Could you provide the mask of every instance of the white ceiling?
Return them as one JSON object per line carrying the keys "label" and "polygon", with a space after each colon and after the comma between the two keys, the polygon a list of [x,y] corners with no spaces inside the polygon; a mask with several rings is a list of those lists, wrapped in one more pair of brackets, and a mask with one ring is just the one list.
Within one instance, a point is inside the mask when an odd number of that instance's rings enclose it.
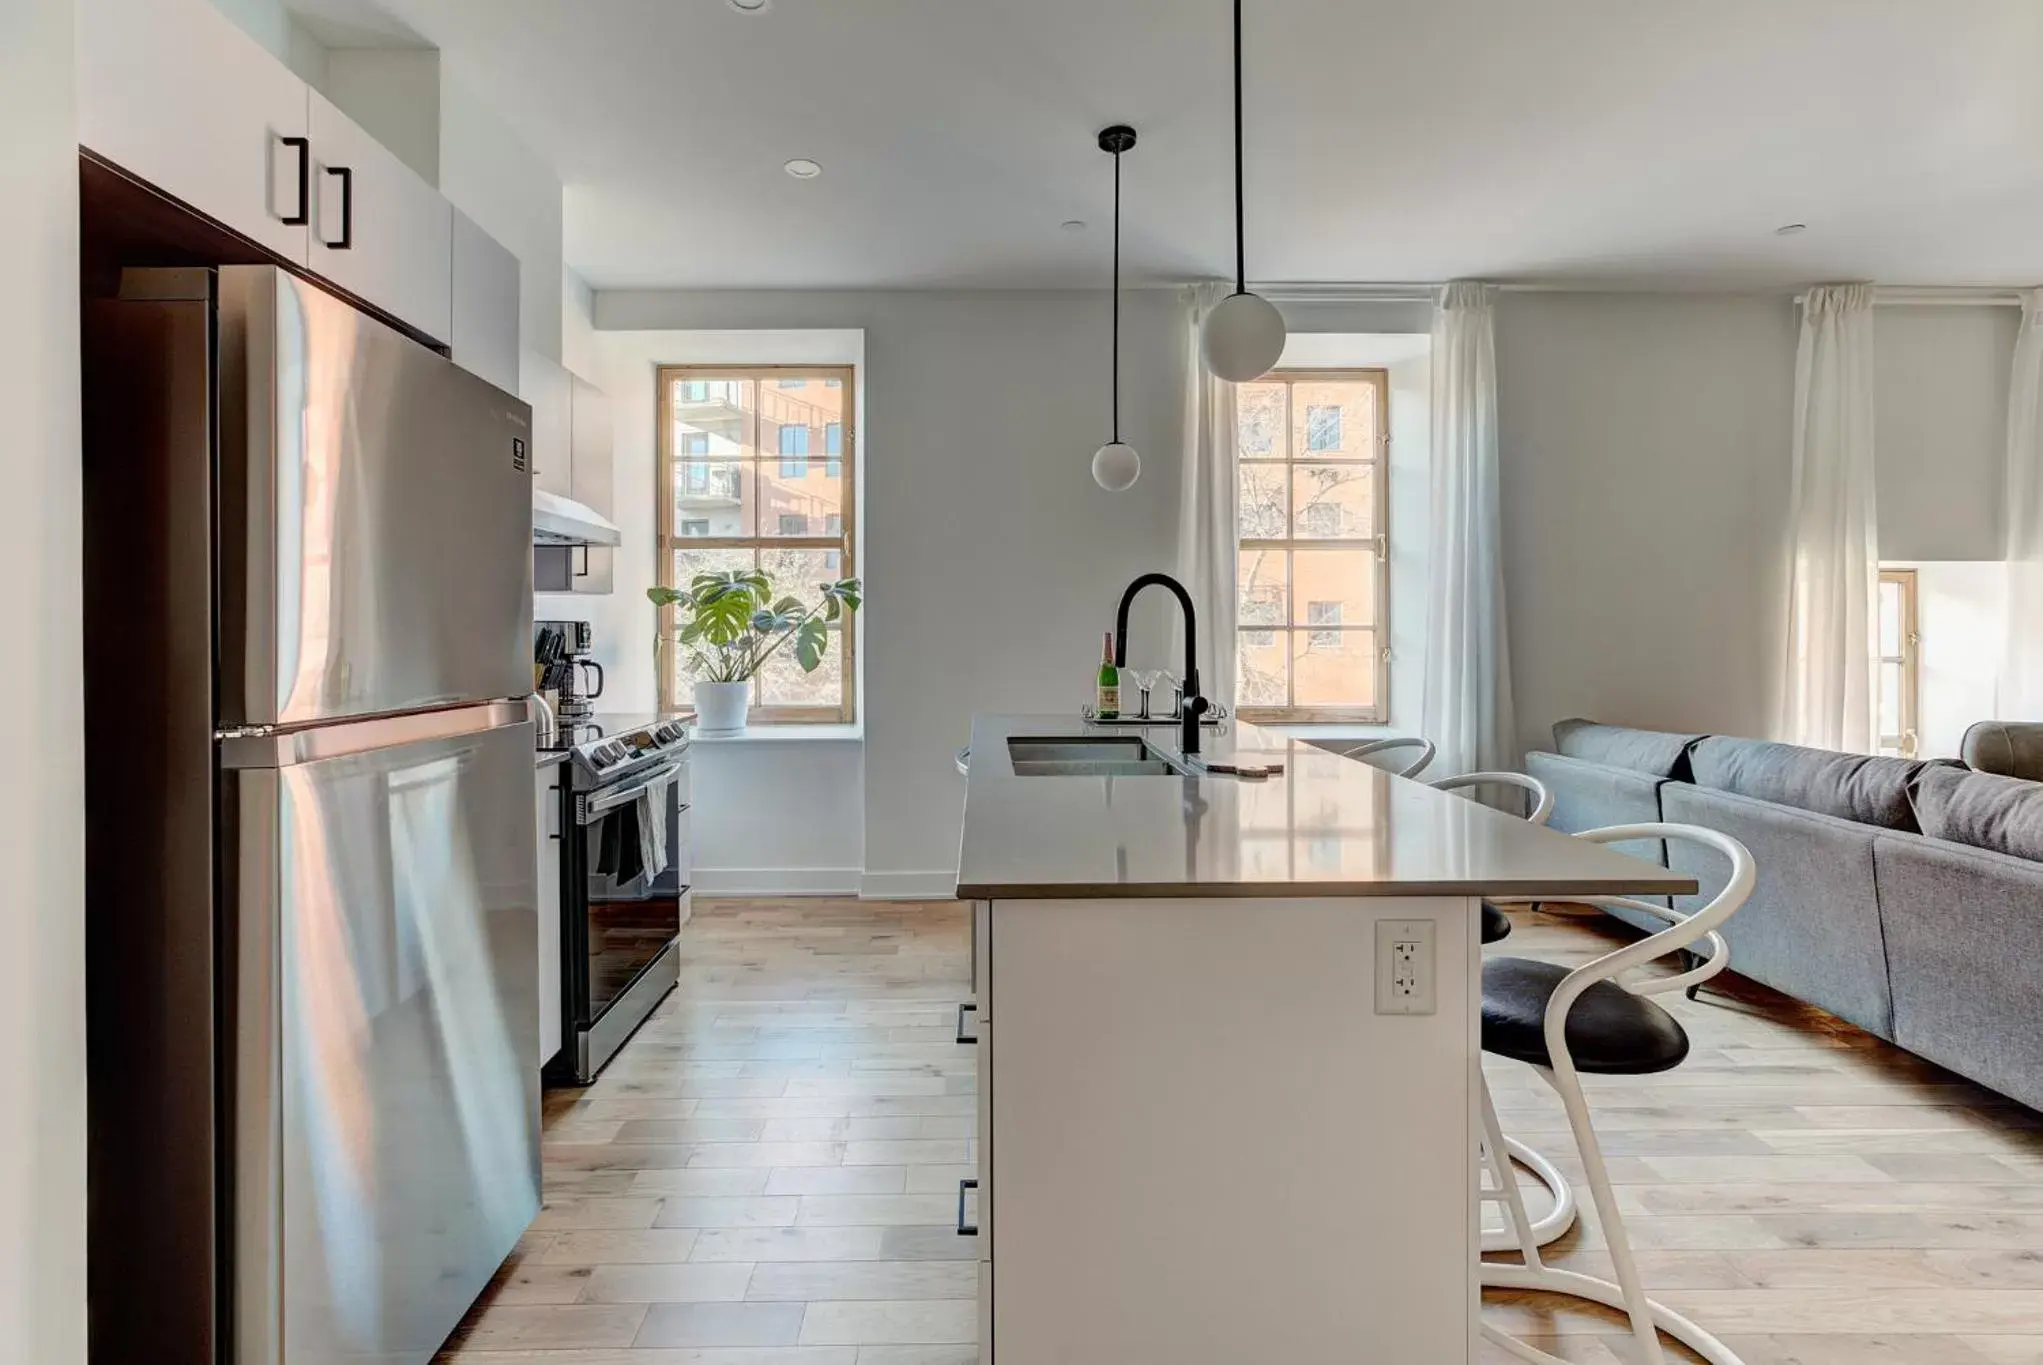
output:
{"label": "white ceiling", "polygon": [[[2043,0],[1248,0],[1246,33],[1250,278],[1269,281],[1428,281],[1461,276],[1705,287],[1768,287],[1824,278],[1872,278],[1889,283],[2043,283]],[[1111,171],[1093,136],[1107,122],[1134,123],[1142,144],[1125,159],[1125,243],[1132,274],[1171,279],[1232,274],[1227,0],[777,0],[755,17],[708,0],[385,0],[511,120],[566,180],[568,262],[598,287],[1039,286],[1100,283],[1107,261]],[[791,156],[821,161],[823,178],[798,183],[781,170]],[[1806,221],[1806,233],[1781,239],[1774,227]]]}

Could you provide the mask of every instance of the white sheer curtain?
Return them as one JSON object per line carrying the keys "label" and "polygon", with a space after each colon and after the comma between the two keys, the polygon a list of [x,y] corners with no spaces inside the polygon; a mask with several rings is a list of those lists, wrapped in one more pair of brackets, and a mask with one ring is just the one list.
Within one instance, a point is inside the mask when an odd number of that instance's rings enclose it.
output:
{"label": "white sheer curtain", "polygon": [[1191,286],[1183,291],[1187,406],[1180,509],[1177,574],[1198,607],[1200,684],[1208,701],[1236,705],[1237,538],[1236,405],[1235,386],[1211,375],[1202,360],[1199,334],[1209,311],[1232,292],[1226,284],[1215,282]]}
{"label": "white sheer curtain", "polygon": [[2025,292],[2012,376],[2007,428],[2006,506],[2008,515],[2006,641],[1998,713],[2005,720],[2043,720],[2043,289]]}
{"label": "white sheer curtain", "polygon": [[1445,285],[1436,305],[1432,332],[1430,573],[1421,732],[1438,746],[1436,776],[1516,767],[1519,755],[1514,726],[1505,602],[1500,503],[1500,467],[1494,331],[1494,289],[1474,282]]}
{"label": "white sheer curtain", "polygon": [[1853,752],[1872,752],[1877,748],[1876,673],[1878,559],[1875,498],[1874,433],[1874,349],[1872,285],[1857,284],[1813,288],[1804,299],[1797,358],[1791,516],[1791,571],[1787,659],[1778,737],[1794,743]]}

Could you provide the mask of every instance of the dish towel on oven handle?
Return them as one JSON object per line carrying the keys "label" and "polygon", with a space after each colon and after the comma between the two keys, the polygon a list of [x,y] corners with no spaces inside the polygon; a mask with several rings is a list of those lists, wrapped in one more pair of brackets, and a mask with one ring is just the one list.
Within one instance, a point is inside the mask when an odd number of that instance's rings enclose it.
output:
{"label": "dish towel on oven handle", "polygon": [[662,781],[650,786],[637,797],[636,807],[639,847],[643,877],[649,882],[663,874],[668,868],[668,820],[670,781]]}

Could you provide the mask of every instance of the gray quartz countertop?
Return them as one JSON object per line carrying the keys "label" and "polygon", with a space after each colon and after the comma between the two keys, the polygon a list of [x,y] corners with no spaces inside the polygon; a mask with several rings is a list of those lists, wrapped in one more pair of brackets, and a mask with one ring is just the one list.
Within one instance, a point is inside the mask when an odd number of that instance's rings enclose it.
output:
{"label": "gray quartz countertop", "polygon": [[1009,738],[1136,734],[1177,758],[1177,728],[1090,727],[1073,716],[980,715],[974,719],[957,895],[963,899],[1214,897],[1486,896],[1496,898],[1687,894],[1698,889],[1692,877],[1542,828],[1459,796],[1237,721],[1205,732],[1203,749],[1280,758],[1284,773],[1256,782],[1229,776],[1016,776],[1009,758]]}
{"label": "gray quartz countertop", "polygon": [[567,752],[562,750],[542,750],[535,751],[535,769],[541,771],[566,762],[569,756]]}

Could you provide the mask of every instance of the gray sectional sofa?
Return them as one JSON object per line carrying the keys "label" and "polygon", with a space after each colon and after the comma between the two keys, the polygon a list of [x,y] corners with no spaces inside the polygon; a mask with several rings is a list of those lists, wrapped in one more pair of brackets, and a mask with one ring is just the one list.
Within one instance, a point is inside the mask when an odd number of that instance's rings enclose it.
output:
{"label": "gray sectional sofa", "polygon": [[[1722,736],[1652,732],[1571,720],[1555,726],[1555,752],[1531,754],[1526,769],[1555,791],[1553,827],[1571,832],[1606,825],[1665,820],[1714,828],[1744,841],[1759,865],[1756,892],[1726,926],[1732,970],[1814,1005],[2033,1108],[2043,1109],[2043,782],[1981,771],[1956,762],[1872,758]],[[1721,886],[1727,867],[1706,849],[1656,843],[1629,850],[1695,875],[1707,896]],[[2020,769],[2026,726],[1982,736],[1977,752],[2010,755],[2000,766]],[[1663,927],[1646,915],[1619,914],[1642,929]]]}

